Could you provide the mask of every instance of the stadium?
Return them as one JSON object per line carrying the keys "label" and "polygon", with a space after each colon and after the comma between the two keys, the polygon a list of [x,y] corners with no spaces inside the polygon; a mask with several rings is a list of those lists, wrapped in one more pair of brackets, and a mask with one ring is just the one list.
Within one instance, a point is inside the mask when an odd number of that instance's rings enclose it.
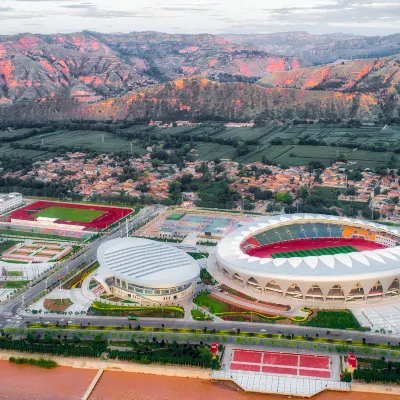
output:
{"label": "stadium", "polygon": [[124,299],[136,301],[163,304],[170,304],[178,301],[192,294],[200,272],[199,265],[193,258],[183,251],[171,245],[141,238],[122,238],[111,240],[102,244],[98,249],[97,256],[100,267],[94,279],[101,283],[106,291]]}
{"label": "stadium", "polygon": [[307,304],[322,303],[327,304],[350,303],[354,302],[362,303],[399,295],[400,263],[400,231],[394,228],[366,221],[326,215],[306,214],[295,214],[267,217],[262,217],[252,222],[246,223],[226,236],[218,245],[214,256],[209,258],[208,267],[211,273],[216,272],[222,282],[244,291],[261,300],[269,298],[288,300],[297,300]]}
{"label": "stadium", "polygon": [[9,216],[9,222],[18,225],[40,228],[45,228],[62,229],[80,231],[86,230],[96,232],[106,228],[130,214],[134,209],[116,207],[82,204],[65,203],[45,201],[38,201],[12,212]]}

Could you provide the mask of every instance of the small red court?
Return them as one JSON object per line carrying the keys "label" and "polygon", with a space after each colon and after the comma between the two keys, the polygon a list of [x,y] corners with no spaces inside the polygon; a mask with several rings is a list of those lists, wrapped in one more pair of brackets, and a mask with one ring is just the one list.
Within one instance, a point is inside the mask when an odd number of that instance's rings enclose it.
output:
{"label": "small red court", "polygon": [[301,239],[276,243],[246,250],[246,253],[251,256],[262,258],[271,258],[273,253],[289,252],[305,250],[310,250],[320,248],[351,246],[355,248],[359,251],[364,251],[382,249],[387,246],[367,240],[358,238],[322,238],[320,239]]}
{"label": "small red court", "polygon": [[331,361],[330,356],[323,356],[304,354],[283,353],[262,351],[250,350],[234,349],[230,369],[234,371],[260,372],[287,375],[322,378],[331,378],[331,372],[330,367]]}
{"label": "small red court", "polygon": [[34,214],[50,207],[72,208],[84,210],[95,210],[105,212],[97,218],[89,222],[68,221],[62,220],[56,220],[55,223],[80,226],[84,226],[86,230],[93,230],[98,231],[106,228],[133,212],[133,209],[129,208],[110,207],[106,206],[66,203],[43,201],[37,201],[37,202],[30,204],[11,213],[9,217],[9,222],[13,219],[15,220],[36,221]]}

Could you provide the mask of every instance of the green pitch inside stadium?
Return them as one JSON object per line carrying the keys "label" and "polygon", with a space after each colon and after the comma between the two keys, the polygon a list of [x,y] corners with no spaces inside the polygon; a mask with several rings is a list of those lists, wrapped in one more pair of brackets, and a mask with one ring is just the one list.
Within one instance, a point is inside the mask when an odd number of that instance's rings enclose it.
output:
{"label": "green pitch inside stadium", "polygon": [[90,222],[105,214],[105,211],[85,209],[72,208],[52,206],[36,213],[34,216],[36,218],[40,217],[51,218],[57,219],[65,221],[84,222]]}

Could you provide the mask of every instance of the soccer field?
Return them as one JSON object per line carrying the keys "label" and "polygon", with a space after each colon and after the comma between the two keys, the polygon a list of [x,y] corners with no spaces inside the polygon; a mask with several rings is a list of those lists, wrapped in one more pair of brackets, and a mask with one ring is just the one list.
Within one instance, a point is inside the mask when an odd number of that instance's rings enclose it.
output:
{"label": "soccer field", "polygon": [[78,222],[82,222],[86,223],[90,222],[94,220],[100,216],[106,213],[105,211],[88,209],[73,208],[65,207],[52,206],[45,209],[34,214],[33,215],[34,218],[43,217],[49,218],[53,218],[64,221]]}
{"label": "soccer field", "polygon": [[271,254],[272,258],[286,258],[299,257],[318,256],[329,255],[344,254],[354,252],[359,252],[356,248],[352,246],[338,246],[334,247],[330,247],[302,250],[287,252],[280,252]]}

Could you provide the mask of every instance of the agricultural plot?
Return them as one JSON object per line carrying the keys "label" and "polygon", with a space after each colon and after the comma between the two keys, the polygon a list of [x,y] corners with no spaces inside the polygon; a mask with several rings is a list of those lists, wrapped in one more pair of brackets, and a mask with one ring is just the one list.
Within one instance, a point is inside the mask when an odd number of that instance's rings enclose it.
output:
{"label": "agricultural plot", "polygon": [[335,247],[329,247],[319,248],[304,250],[300,250],[287,252],[283,252],[275,253],[271,254],[272,258],[288,258],[299,257],[318,256],[344,254],[355,252],[359,252],[356,248],[352,246],[339,246]]}
{"label": "agricultural plot", "polygon": [[[86,147],[101,152],[109,152],[130,151],[131,142],[106,132],[90,131],[69,131],[60,131],[44,134],[21,140],[19,143],[24,144],[40,144],[57,147],[60,146],[75,146]],[[146,153],[146,149],[133,144],[132,152],[142,154]]]}
{"label": "agricultural plot", "polygon": [[223,159],[232,159],[236,154],[236,150],[233,146],[221,145],[217,143],[197,143],[196,146],[196,153],[199,159],[212,160],[216,158]]}

